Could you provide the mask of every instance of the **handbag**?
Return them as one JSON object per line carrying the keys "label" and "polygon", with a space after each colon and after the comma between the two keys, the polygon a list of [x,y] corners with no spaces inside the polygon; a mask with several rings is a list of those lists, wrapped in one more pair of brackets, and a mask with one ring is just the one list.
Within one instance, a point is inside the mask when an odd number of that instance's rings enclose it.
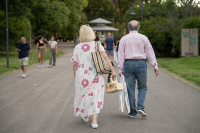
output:
{"label": "handbag", "polygon": [[106,61],[99,50],[99,47],[98,42],[95,42],[95,52],[92,52],[92,58],[94,63],[95,69],[96,67],[96,72],[100,74],[108,74],[110,71],[110,69]]}
{"label": "handbag", "polygon": [[106,83],[106,93],[112,93],[124,90],[124,86],[123,83],[118,83],[117,80],[117,76],[113,82],[112,75],[110,79],[111,82],[110,83]]}

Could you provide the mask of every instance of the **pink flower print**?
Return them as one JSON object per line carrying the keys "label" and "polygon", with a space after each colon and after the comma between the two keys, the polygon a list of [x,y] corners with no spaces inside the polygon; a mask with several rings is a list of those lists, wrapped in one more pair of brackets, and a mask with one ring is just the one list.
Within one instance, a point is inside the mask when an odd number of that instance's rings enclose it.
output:
{"label": "pink flower print", "polygon": [[81,50],[82,48],[83,52],[88,52],[86,51],[90,50],[90,46],[87,44],[83,44],[81,47]]}
{"label": "pink flower print", "polygon": [[83,114],[85,110],[83,109],[81,111]]}
{"label": "pink flower print", "polygon": [[93,83],[98,83],[99,82],[99,78],[94,78]]}
{"label": "pink flower print", "polygon": [[82,84],[84,88],[88,86],[89,82],[87,79],[83,79]]}
{"label": "pink flower print", "polygon": [[85,95],[82,95],[83,98]]}
{"label": "pink flower print", "polygon": [[75,61],[72,63],[75,65],[77,65],[77,62]]}
{"label": "pink flower print", "polygon": [[92,96],[93,96],[93,92],[92,92],[87,95]]}
{"label": "pink flower print", "polygon": [[100,103],[99,101],[97,107],[100,108],[102,104],[102,100]]}
{"label": "pink flower print", "polygon": [[84,74],[87,74],[88,72],[88,70],[86,70],[85,69]]}
{"label": "pink flower print", "polygon": [[76,108],[76,114],[79,110],[79,108]]}
{"label": "pink flower print", "polygon": [[83,63],[81,67],[84,68],[84,64]]}

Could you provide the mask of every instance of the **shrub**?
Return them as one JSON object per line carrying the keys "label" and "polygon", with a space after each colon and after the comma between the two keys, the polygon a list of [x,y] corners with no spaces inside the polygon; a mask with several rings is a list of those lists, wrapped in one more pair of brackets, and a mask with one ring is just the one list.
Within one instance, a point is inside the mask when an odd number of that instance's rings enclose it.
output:
{"label": "shrub", "polygon": [[161,57],[171,57],[173,55],[172,52],[173,47],[172,42],[171,44],[172,38],[168,31],[160,31],[155,23],[156,22],[161,22],[163,21],[162,18],[158,17],[156,18],[150,18],[150,19],[143,22],[140,22],[141,27],[139,31],[141,33],[147,36],[149,39],[151,43],[153,48],[154,48],[154,53],[155,51],[156,56]]}

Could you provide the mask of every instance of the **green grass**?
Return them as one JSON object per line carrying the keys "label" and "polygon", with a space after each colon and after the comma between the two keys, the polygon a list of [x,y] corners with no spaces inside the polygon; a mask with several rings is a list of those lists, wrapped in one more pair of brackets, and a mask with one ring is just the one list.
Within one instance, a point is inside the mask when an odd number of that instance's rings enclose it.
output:
{"label": "green grass", "polygon": [[176,74],[180,76],[181,77],[185,78],[185,79],[194,83],[196,84],[194,85],[200,86],[200,56],[196,57],[188,58],[185,57],[177,58],[159,58],[157,59],[159,67],[167,69],[167,70]]}
{"label": "green grass", "polygon": [[[14,51],[16,50],[14,49],[10,51],[9,52],[9,69],[7,69],[7,59],[6,52],[0,51],[0,76],[3,75],[7,74],[7,73],[17,70],[21,69],[20,68],[20,64],[18,58],[18,52]],[[31,57],[29,53],[29,66],[34,64],[38,62],[37,59],[36,49],[31,49],[33,55],[33,59],[31,60],[30,56]],[[48,48],[47,51],[44,56],[44,61],[47,60],[49,60],[49,54],[50,50]],[[64,52],[58,50],[57,56],[64,54]]]}

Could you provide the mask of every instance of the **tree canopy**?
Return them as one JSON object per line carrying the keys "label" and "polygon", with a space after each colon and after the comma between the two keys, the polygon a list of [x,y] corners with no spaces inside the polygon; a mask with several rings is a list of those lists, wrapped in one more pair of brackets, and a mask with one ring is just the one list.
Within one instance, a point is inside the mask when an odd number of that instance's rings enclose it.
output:
{"label": "tree canopy", "polygon": [[[33,35],[56,35],[71,38],[78,34],[78,30],[81,24],[85,24],[89,21],[100,17],[112,22],[111,26],[118,28],[120,30],[115,33],[115,39],[120,39],[123,35],[128,33],[127,23],[132,20],[136,20],[140,22],[141,26],[139,32],[147,36],[150,40],[154,48],[157,55],[161,57],[168,56],[180,56],[180,40],[181,28],[187,27],[188,28],[194,28],[195,22],[199,19],[200,9],[199,5],[193,0],[165,0],[167,1],[160,0],[11,0],[13,1],[8,0],[9,37],[10,37],[9,41],[11,45],[19,41],[21,35],[25,35],[28,40],[30,34],[29,29],[31,28]],[[6,36],[5,6],[5,0],[0,1],[0,41],[1,39],[0,51],[5,49]],[[141,18],[141,2],[143,1],[143,22]],[[129,15],[132,9],[132,5],[136,15],[132,16]],[[196,28],[200,28],[198,24],[195,24]],[[137,4],[132,4],[137,1]],[[172,51],[176,51],[173,54]]]}
{"label": "tree canopy", "polygon": [[[79,25],[81,23],[82,13],[83,8],[87,6],[87,0],[31,0],[14,0],[10,1],[8,0],[8,14],[9,36],[9,41],[10,45],[12,45],[20,41],[20,36],[24,35],[28,40],[30,35],[29,29],[33,30],[32,31],[32,34],[36,36],[39,35],[57,35],[72,36],[76,34],[77,34]],[[5,11],[5,0],[1,0],[3,1],[0,1],[0,39],[2,43],[0,47],[0,51],[5,49],[6,37],[6,33],[5,35],[6,30]]]}

